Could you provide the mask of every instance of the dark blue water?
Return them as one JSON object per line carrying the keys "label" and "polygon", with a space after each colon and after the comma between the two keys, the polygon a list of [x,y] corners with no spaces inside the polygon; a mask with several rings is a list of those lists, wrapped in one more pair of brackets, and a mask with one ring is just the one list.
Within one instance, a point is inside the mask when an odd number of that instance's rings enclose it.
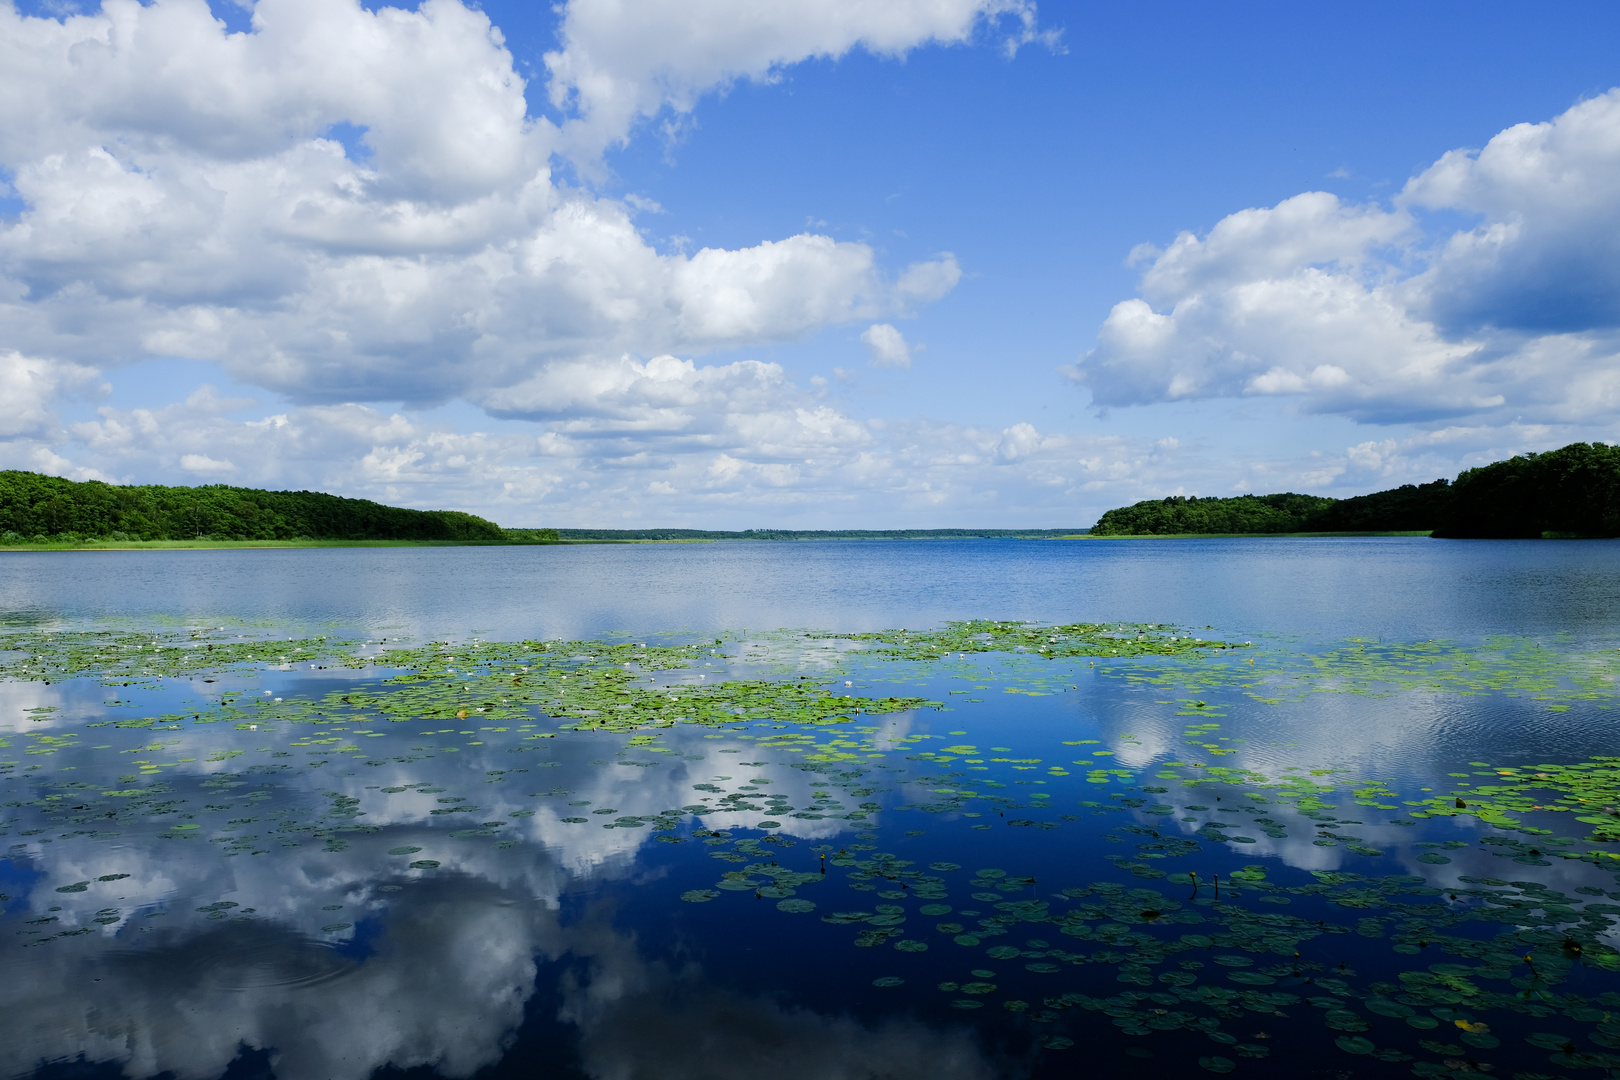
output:
{"label": "dark blue water", "polygon": [[[732,675],[809,683],[868,699],[910,695],[936,703],[825,726],[754,711],[723,727],[684,724],[629,733],[572,730],[540,711],[497,721],[480,714],[526,665],[467,693],[446,677],[400,722],[322,698],[381,686],[392,671],[301,663],[112,686],[90,678],[0,684],[0,1076],[322,1079],[417,1077],[702,1078],[1188,1076],[1602,1076],[1618,1068],[1620,962],[1604,967],[1620,882],[1588,843],[1568,812],[1533,818],[1546,834],[1496,829],[1472,815],[1414,820],[1409,808],[1501,768],[1575,764],[1616,752],[1605,654],[1620,646],[1620,567],[1615,543],[1332,540],[953,541],[0,555],[0,609],[7,627],[289,636],[320,632],[452,643],[611,636],[700,644],[690,666],[655,677],[672,697]],[[778,631],[924,628],[966,618],[1163,623],[1202,637],[1252,642],[1269,689],[1242,684],[1241,654],[1140,665],[989,652],[921,665],[864,660],[853,645]],[[1357,638],[1472,647],[1493,634],[1589,662],[1586,689],[1375,688],[1370,695],[1300,678],[1310,660]],[[1309,775],[1317,799],[1276,783]]]}

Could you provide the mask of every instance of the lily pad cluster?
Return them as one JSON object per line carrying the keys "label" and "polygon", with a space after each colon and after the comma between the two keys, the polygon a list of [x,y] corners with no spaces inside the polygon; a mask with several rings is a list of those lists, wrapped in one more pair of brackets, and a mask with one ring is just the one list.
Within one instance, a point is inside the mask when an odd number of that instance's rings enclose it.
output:
{"label": "lily pad cluster", "polygon": [[934,660],[949,656],[993,652],[1023,652],[1048,659],[1099,657],[1187,656],[1208,652],[1247,648],[1249,644],[1206,638],[1166,624],[1078,623],[1052,626],[1035,623],[991,620],[948,622],[943,628],[918,631],[892,630],[836,636],[873,645],[880,655],[906,661]]}
{"label": "lily pad cluster", "polygon": [[[1509,1067],[1532,1051],[1556,1069],[1620,1069],[1620,955],[1613,946],[1620,914],[1620,758],[1501,769],[1481,761],[1449,791],[1406,798],[1391,779],[1358,777],[1334,767],[1258,771],[1220,761],[1237,751],[1219,721],[1232,708],[1319,692],[1501,694],[1605,703],[1614,662],[1502,638],[1468,650],[1446,643],[1361,643],[1289,656],[1158,624],[965,622],[927,631],[838,636],[913,677],[954,655],[993,653],[1031,695],[1053,690],[1078,667],[1049,661],[1105,658],[1104,675],[1177,690],[1164,705],[1185,745],[1145,766],[1116,767],[1135,740],[1062,739],[1033,751],[1014,734],[882,732],[880,720],[943,703],[815,673],[728,679],[720,640],[656,645],[626,641],[446,642],[371,650],[325,638],[231,643],[207,634],[14,634],[4,676],[47,681],[78,676],[126,683],[296,661],[370,669],[366,678],[316,697],[231,690],[197,709],[25,734],[33,763],[0,761],[13,791],[0,830],[28,844],[132,839],[248,860],[295,847],[374,860],[387,884],[461,872],[445,850],[498,850],[532,841],[529,818],[633,845],[632,834],[678,846],[680,914],[694,918],[742,903],[853,953],[852,979],[960,1021],[1006,1016],[1053,1052],[1113,1031],[1126,1040],[1178,1033],[1207,1052],[1188,1056],[1210,1072],[1234,1072],[1288,1039],[1407,1066],[1423,1077]],[[706,737],[738,766],[682,786],[691,802],[630,815],[549,781],[559,745],[605,746],[590,764],[630,782],[678,762],[704,761],[691,742]],[[41,913],[16,936],[27,947],[116,929],[127,916],[100,894],[124,873],[50,883],[60,914]],[[1360,871],[1293,871],[1251,851],[1305,839]],[[405,777],[428,761],[458,781],[400,779],[333,791],[321,778],[341,768]],[[926,861],[881,841],[933,814]],[[1434,819],[1455,819],[1469,839],[1417,839]],[[106,749],[128,773],[100,777],[78,764]],[[1009,829],[1006,857],[984,867],[985,833]],[[138,745],[85,747],[82,738],[104,725]],[[248,917],[232,900],[192,912],[205,920]],[[780,835],[786,823],[835,833],[815,843]],[[371,800],[397,796],[416,809],[414,819],[391,802],[386,827]],[[518,812],[481,785],[539,800]],[[1488,855],[1501,875],[1457,874],[1456,859],[1476,870]],[[1017,865],[1020,851],[1052,853],[1041,865]],[[325,921],[322,933],[346,933],[354,924]],[[74,754],[74,770],[44,767]],[[1087,860],[1104,876],[1073,874]]]}

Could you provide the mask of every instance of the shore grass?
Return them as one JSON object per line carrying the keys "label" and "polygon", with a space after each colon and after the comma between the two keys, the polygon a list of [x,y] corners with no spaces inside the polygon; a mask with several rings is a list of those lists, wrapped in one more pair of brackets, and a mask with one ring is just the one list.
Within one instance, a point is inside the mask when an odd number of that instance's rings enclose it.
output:
{"label": "shore grass", "polygon": [[1127,539],[1199,539],[1222,538],[1315,538],[1338,537],[1428,537],[1433,534],[1428,530],[1415,531],[1341,531],[1262,533],[1186,533],[1164,534],[1081,534],[1071,538],[1102,540]]}
{"label": "shore grass", "polygon": [[[503,542],[416,540],[172,540],[150,541],[120,540],[90,540],[55,543],[0,544],[0,552],[161,550],[217,550],[250,549],[451,547],[558,546],[614,544],[709,544],[723,541],[709,538],[633,539],[570,539],[557,540],[510,540]],[[1039,538],[1057,540],[1266,538],[1356,537],[1428,537],[1429,531],[1362,531],[1349,532],[1245,533],[1207,533],[1098,535],[1078,533]]]}
{"label": "shore grass", "polygon": [[31,543],[0,545],[0,551],[20,552],[29,551],[189,550],[238,549],[456,547],[476,547],[557,545],[557,541],[510,541],[502,543],[475,541],[355,540],[255,540],[233,541],[205,540],[118,541],[110,540],[86,540],[60,543]]}

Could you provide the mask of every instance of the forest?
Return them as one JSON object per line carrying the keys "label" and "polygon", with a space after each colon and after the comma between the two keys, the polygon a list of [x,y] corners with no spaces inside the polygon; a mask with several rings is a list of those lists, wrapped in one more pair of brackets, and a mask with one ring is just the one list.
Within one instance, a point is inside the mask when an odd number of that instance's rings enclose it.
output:
{"label": "forest", "polygon": [[526,538],[510,538],[494,522],[459,511],[421,511],[309,491],[282,492],[214,485],[196,487],[126,486],[93,481],[77,482],[30,472],[0,470],[0,544],[79,542],[87,540],[136,541],[179,540],[251,541],[256,540],[375,540],[490,543],[523,542]]}
{"label": "forest", "polygon": [[1195,534],[1266,534],[1316,532],[1429,532],[1440,538],[1620,537],[1620,448],[1596,443],[1574,443],[1556,450],[1522,455],[1465,471],[1452,481],[1443,479],[1342,499],[1291,493],[1207,498],[1175,496],[1106,511],[1091,530],[1093,536]]}

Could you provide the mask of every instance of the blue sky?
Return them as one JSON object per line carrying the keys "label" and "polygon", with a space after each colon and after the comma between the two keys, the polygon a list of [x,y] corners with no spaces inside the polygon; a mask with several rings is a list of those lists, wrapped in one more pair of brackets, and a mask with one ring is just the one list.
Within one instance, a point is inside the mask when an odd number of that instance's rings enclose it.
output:
{"label": "blue sky", "polygon": [[0,8],[0,343],[0,466],[124,481],[309,487],[411,505],[460,507],[512,524],[856,527],[1085,526],[1109,506],[1161,495],[1296,490],[1345,495],[1443,476],[1517,452],[1616,436],[1620,396],[1620,107],[1612,4],[1070,5],[1009,0],[897,0],[893,5],[574,0],[564,5],[427,3],[402,10],[335,0],[163,1]]}

